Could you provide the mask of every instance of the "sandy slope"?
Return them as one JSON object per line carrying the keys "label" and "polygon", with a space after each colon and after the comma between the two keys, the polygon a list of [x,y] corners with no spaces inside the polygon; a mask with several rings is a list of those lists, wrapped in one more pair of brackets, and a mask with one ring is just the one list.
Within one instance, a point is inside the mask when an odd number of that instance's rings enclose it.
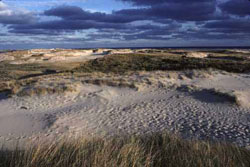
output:
{"label": "sandy slope", "polygon": [[[221,96],[209,91],[212,87],[225,92],[241,92],[245,96],[240,96],[248,104],[250,97],[245,95],[250,91],[250,75],[246,74],[232,74],[214,73],[211,77],[203,78],[170,79],[166,80],[164,76],[170,74],[167,72],[160,72],[164,82],[168,82],[178,88],[168,87],[162,87],[158,85],[149,85],[138,91],[134,89],[103,86],[96,86],[88,84],[84,84],[77,92],[58,95],[51,95],[27,97],[15,97],[7,99],[1,94],[0,101],[0,142],[9,146],[18,140],[23,141],[33,141],[53,139],[62,137],[86,136],[86,137],[97,136],[108,136],[131,133],[136,134],[141,134],[162,131],[170,131],[181,135],[186,138],[210,139],[217,140],[225,140],[243,146],[250,146],[250,109],[246,106],[241,107],[230,102],[227,97]],[[187,87],[196,87],[191,92]],[[147,76],[142,76],[135,76],[139,78]]]}
{"label": "sandy slope", "polygon": [[[33,50],[22,51],[24,52],[18,51],[14,52],[0,53],[0,62],[5,61],[9,61],[10,64],[17,64],[21,65],[22,64],[43,63],[56,63],[61,62],[59,63],[65,62],[69,63],[70,62],[80,62],[98,58],[100,58],[106,55],[119,54],[124,54],[135,53],[130,49],[88,49],[84,50],[66,49],[31,49]],[[16,56],[11,56],[14,55]]]}

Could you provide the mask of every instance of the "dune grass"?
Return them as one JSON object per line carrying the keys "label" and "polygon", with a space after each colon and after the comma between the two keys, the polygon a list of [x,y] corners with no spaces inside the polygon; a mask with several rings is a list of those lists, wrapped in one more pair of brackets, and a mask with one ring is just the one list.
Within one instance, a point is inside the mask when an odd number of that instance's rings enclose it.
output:
{"label": "dune grass", "polygon": [[48,145],[39,146],[31,148],[25,151],[20,150],[10,151],[5,150],[0,151],[0,166],[3,167],[105,167],[103,166],[112,167],[161,167],[165,166],[172,167],[246,167],[250,166],[250,151],[230,145],[222,144],[214,144],[206,142],[190,141],[183,140],[177,137],[174,137],[167,134],[156,134],[142,137],[137,136],[107,139],[97,139],[87,140],[81,139],[73,141],[68,141],[58,142]]}
{"label": "dune grass", "polygon": [[119,73],[123,73],[129,71],[148,71],[163,70],[161,71],[170,70],[176,70],[199,69],[207,69],[212,68],[229,72],[234,72],[238,73],[245,72],[250,72],[250,61],[245,60],[239,61],[241,60],[234,60],[212,59],[206,58],[202,59],[198,58],[189,58],[180,56],[166,55],[159,55],[129,54],[126,55],[110,55],[103,58],[88,61],[84,63],[79,67],[72,70],[74,72],[90,72],[95,71],[108,73],[110,72]]}

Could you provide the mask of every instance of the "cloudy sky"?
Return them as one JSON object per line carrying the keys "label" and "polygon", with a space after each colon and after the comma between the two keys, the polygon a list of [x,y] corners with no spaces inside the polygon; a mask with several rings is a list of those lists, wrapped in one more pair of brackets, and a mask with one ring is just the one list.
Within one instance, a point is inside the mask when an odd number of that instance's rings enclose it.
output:
{"label": "cloudy sky", "polygon": [[62,47],[67,48],[113,47],[147,47],[151,46],[155,47],[188,46],[250,46],[250,0],[0,0],[0,49],[48,48]]}

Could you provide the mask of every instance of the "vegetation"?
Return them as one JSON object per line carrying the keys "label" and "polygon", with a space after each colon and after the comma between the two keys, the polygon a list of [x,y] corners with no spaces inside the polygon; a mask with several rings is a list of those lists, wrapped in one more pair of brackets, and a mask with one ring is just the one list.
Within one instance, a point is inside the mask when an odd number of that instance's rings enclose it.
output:
{"label": "vegetation", "polygon": [[34,74],[42,73],[42,70],[46,70],[48,67],[43,65],[37,64],[27,64],[17,65],[6,63],[0,63],[0,75],[1,79],[0,81],[3,81],[16,80],[23,76]]}
{"label": "vegetation", "polygon": [[[97,59],[88,61],[83,63],[79,62],[71,63],[45,63],[37,64],[33,63],[29,64],[9,64],[9,62],[0,62],[0,82],[3,81],[17,80],[35,77],[38,76],[49,75],[53,73],[78,72],[82,73],[85,72],[103,72],[108,73],[110,72],[121,73],[129,71],[137,71],[172,70],[199,69],[215,68],[214,69],[224,70],[230,72],[250,72],[250,59],[247,59],[248,55],[241,53],[235,53],[230,51],[222,50],[224,51],[211,52],[207,58],[198,58],[186,57],[184,56],[186,52],[162,51],[163,53],[154,52],[152,53],[130,54],[122,55],[109,55],[102,58]],[[19,57],[27,51],[21,51],[19,52],[11,52],[11,55],[15,57]]]}
{"label": "vegetation", "polygon": [[229,72],[235,72],[237,73],[250,71],[250,61],[244,60],[221,59],[203,58],[205,59],[195,58],[189,58],[181,56],[177,56],[161,55],[158,56],[154,55],[150,55],[131,54],[127,55],[113,55],[104,57],[104,58],[92,60],[82,64],[81,66],[74,69],[73,72],[90,72],[95,71],[109,73],[107,72],[122,73],[129,71],[139,71],[146,70],[144,71],[165,70],[176,70],[197,69],[203,69],[212,68],[222,70]]}
{"label": "vegetation", "polygon": [[78,66],[78,63],[72,64],[67,64],[67,63],[62,65],[56,64],[22,64],[20,65],[10,64],[7,62],[0,62],[0,93],[4,92],[8,94],[16,94],[17,90],[19,90],[21,87],[29,85],[33,85],[38,81],[39,77],[49,77],[49,75],[57,74],[62,72],[63,71],[69,70],[73,67]]}
{"label": "vegetation", "polygon": [[[203,69],[212,68],[222,70],[229,72],[238,72],[238,73],[250,71],[250,60],[247,59],[245,55],[241,54],[230,53],[225,54],[225,52],[213,53],[206,58],[199,58],[185,57],[182,52],[173,52],[161,53],[156,52],[156,53],[127,54],[125,55],[109,55],[102,58],[97,59],[88,61],[83,63],[79,62],[69,63],[56,63],[28,64],[14,65],[16,64],[10,64],[7,62],[0,62],[0,92],[4,92],[8,94],[16,94],[20,88],[27,86],[31,86],[35,84],[40,77],[51,77],[65,75],[72,75],[77,77],[81,74],[96,72],[105,73],[113,73],[122,74],[127,72],[142,71],[151,71],[160,70],[164,71],[169,70]],[[88,81],[91,83],[92,81]]]}
{"label": "vegetation", "polygon": [[24,151],[18,149],[14,151],[0,151],[0,167],[7,167],[67,167],[71,166],[78,167],[101,167],[105,166],[128,167],[132,166],[137,167],[159,167],[163,166],[174,167],[179,167],[183,166],[188,167],[198,166],[203,167],[212,167],[216,166],[221,167],[246,167],[250,165],[250,151],[229,145],[221,144],[213,144],[206,142],[186,141],[176,137],[172,137],[166,134],[159,134],[155,135],[140,137],[130,137],[107,139],[83,140],[79,140],[72,142],[62,142],[56,143],[46,146],[42,146],[34,147]]}

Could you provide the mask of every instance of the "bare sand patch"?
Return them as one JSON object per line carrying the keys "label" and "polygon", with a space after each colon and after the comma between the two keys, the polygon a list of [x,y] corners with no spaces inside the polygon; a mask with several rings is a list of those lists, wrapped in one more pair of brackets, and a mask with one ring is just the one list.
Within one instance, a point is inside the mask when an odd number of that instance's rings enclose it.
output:
{"label": "bare sand patch", "polygon": [[38,120],[41,119],[38,115],[30,115],[26,113],[18,112],[20,113],[11,114],[3,116],[5,117],[0,117],[0,125],[1,127],[0,132],[1,136],[7,136],[20,137],[20,138],[23,137],[28,136],[33,134],[31,133],[41,133],[49,124],[49,122],[42,120]]}
{"label": "bare sand patch", "polygon": [[184,56],[188,57],[197,58],[204,58],[208,57],[208,53],[198,52],[189,52]]}
{"label": "bare sand patch", "polygon": [[0,62],[5,61],[10,61],[14,60],[14,57],[12,56],[6,55],[8,54],[0,54]]}
{"label": "bare sand patch", "polygon": [[[10,56],[8,57],[4,56],[0,56],[0,62],[3,58],[4,61],[7,57],[9,61],[10,60],[11,60],[10,64],[21,65],[21,64],[40,63],[46,63],[65,62],[71,62],[88,60],[90,59],[97,58],[97,55],[95,55],[94,50],[81,50],[63,49],[36,49],[32,50],[28,50],[27,52],[23,53],[10,53],[16,56]],[[102,56],[102,54],[101,53],[98,57]]]}

